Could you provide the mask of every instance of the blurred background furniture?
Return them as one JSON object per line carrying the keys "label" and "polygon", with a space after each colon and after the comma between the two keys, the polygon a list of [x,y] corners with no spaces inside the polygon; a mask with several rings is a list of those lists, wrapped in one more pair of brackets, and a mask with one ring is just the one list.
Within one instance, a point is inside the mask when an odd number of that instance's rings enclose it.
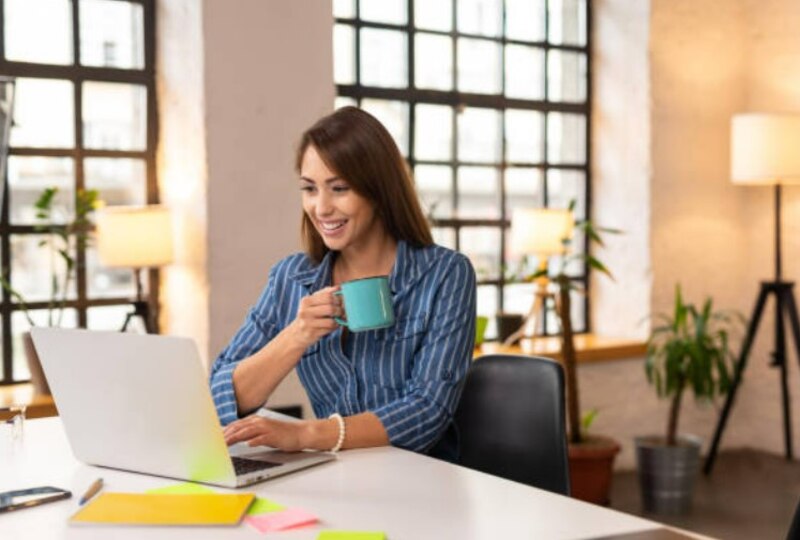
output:
{"label": "blurred background furniture", "polygon": [[755,113],[734,115],[731,125],[731,175],[733,183],[758,186],[774,186],[774,280],[761,282],[759,293],[750,318],[733,382],[715,430],[714,437],[704,467],[704,473],[709,474],[712,470],[721,437],[728,419],[767,300],[773,295],[775,300],[775,331],[771,366],[780,368],[785,455],[788,460],[793,458],[791,419],[786,363],[786,340],[785,321],[789,319],[796,354],[800,359],[800,321],[793,289],[794,282],[782,280],[781,227],[781,194],[782,184],[800,184],[800,114],[765,114]]}
{"label": "blurred background furniture", "polygon": [[153,310],[143,294],[142,271],[146,268],[157,268],[171,263],[173,259],[173,239],[170,213],[166,207],[155,205],[139,207],[108,207],[98,213],[97,224],[97,245],[101,263],[109,267],[127,267],[133,269],[136,287],[136,298],[133,304],[133,311],[128,314],[121,329],[125,332],[134,317],[141,317],[146,333],[155,333],[157,329],[157,306]]}
{"label": "blurred background furniture", "polygon": [[569,495],[569,474],[565,418],[563,370],[557,362],[540,357],[501,355],[486,355],[476,360],[469,369],[464,389],[454,420],[459,428],[461,454],[459,465],[565,495]]}

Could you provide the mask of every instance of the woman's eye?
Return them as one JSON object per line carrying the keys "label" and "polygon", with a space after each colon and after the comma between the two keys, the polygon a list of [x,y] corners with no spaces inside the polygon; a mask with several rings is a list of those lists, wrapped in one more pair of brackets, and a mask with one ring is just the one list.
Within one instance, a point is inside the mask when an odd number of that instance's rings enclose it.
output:
{"label": "woman's eye", "polygon": [[334,192],[339,193],[348,191],[350,189],[349,186],[339,185],[341,186],[335,186],[332,188]]}
{"label": "woman's eye", "polygon": [[314,191],[316,187],[308,185],[304,185],[300,187],[301,192],[302,191],[309,192],[309,193]]}

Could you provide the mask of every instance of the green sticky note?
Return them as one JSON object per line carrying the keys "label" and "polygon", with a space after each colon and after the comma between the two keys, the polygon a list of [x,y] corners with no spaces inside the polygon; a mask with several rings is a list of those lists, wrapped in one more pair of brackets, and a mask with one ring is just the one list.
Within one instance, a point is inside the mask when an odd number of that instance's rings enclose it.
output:
{"label": "green sticky note", "polygon": [[258,496],[248,510],[247,515],[257,515],[285,510],[285,507],[275,502]]}
{"label": "green sticky note", "polygon": [[386,536],[384,532],[372,531],[350,531],[330,530],[328,531],[323,531],[318,535],[317,540],[386,540]]}
{"label": "green sticky note", "polygon": [[186,482],[147,490],[146,493],[153,494],[205,494],[216,493],[210,488],[199,484]]}

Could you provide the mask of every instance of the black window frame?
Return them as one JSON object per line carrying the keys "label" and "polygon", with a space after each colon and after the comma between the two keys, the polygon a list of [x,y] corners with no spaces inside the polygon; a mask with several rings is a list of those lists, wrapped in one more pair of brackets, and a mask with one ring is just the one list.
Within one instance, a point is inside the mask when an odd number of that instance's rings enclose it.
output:
{"label": "black window frame", "polygon": [[[9,147],[8,156],[62,157],[71,158],[74,163],[75,190],[84,189],[84,158],[132,158],[144,161],[146,178],[146,200],[148,204],[157,204],[159,200],[156,173],[156,153],[158,134],[155,68],[156,42],[155,0],[112,0],[141,5],[143,9],[144,66],[140,69],[81,66],[80,61],[80,47],[79,0],[71,0],[73,63],[68,65],[42,64],[7,60],[5,50],[5,0],[0,0],[0,75],[28,78],[67,80],[72,82],[74,90],[74,133],[75,143],[73,148]],[[146,146],[142,151],[88,149],[83,147],[82,104],[82,82],[97,82],[128,83],[144,86],[146,90]],[[65,307],[76,309],[78,327],[87,327],[87,309],[92,307],[130,305],[134,299],[127,297],[90,298],[87,294],[86,251],[79,247],[75,254],[77,263],[76,282],[77,298],[66,301]],[[14,312],[22,308],[2,289],[0,299],[0,331],[2,335],[2,355],[3,375],[0,379],[0,386],[28,382],[14,378],[13,367],[14,350],[11,319]],[[0,257],[2,261],[2,276],[11,282],[11,235],[36,234],[35,227],[30,225],[10,225],[9,220],[9,188],[7,178],[3,178],[4,193],[2,211],[0,215]],[[145,299],[153,305],[158,305],[159,271],[151,268],[148,275],[149,285]],[[49,302],[40,301],[27,303],[27,309],[46,309]]]}
{"label": "black window frame", "polygon": [[[590,218],[592,197],[591,160],[592,45],[592,0],[586,0],[586,45],[564,45],[549,42],[549,1],[544,2],[545,25],[544,30],[545,40],[536,42],[514,40],[506,38],[504,29],[498,37],[458,32],[457,22],[458,0],[452,0],[451,31],[443,31],[417,28],[414,24],[414,0],[407,0],[407,24],[388,24],[360,19],[360,0],[353,0],[355,15],[351,18],[334,17],[334,24],[348,25],[354,29],[354,84],[336,84],[337,97],[354,99],[359,106],[362,99],[378,99],[408,103],[408,165],[413,171],[418,163],[447,165],[455,171],[458,166],[469,163],[458,159],[457,115],[453,115],[452,124],[453,141],[450,161],[417,160],[414,155],[415,119],[415,105],[420,104],[447,105],[458,111],[466,107],[482,107],[504,112],[507,108],[542,112],[544,117],[543,146],[547,149],[547,112],[576,113],[585,117],[585,162],[581,165],[549,163],[545,151],[542,161],[532,166],[542,171],[544,207],[549,207],[547,171],[560,169],[580,172],[584,174],[585,217]],[[508,44],[542,48],[545,52],[544,98],[539,101],[504,97],[505,56],[501,54],[501,94],[483,94],[459,92],[457,83],[458,71],[458,38],[471,38],[498,43],[502,47]],[[364,28],[403,31],[407,36],[408,83],[405,88],[368,87],[360,84],[361,73],[360,32]],[[413,36],[417,33],[445,36],[452,39],[452,90],[446,91],[414,88],[415,64]],[[551,50],[582,53],[586,55],[586,98],[584,103],[554,102],[548,101],[547,59]],[[469,219],[455,218],[431,220],[433,227],[454,230],[456,251],[461,248],[460,229],[466,227],[500,227],[499,261],[505,266],[505,253],[511,221],[506,208],[505,171],[514,164],[506,160],[506,142],[503,136],[499,162],[490,166],[499,169],[500,219]],[[583,320],[573,321],[575,333],[591,332],[590,303],[590,266],[584,262],[580,274],[569,278],[583,290]],[[498,311],[504,311],[504,288],[513,281],[507,280],[502,268],[497,279],[479,279],[477,284],[496,286]],[[458,180],[453,174],[452,203],[454,209],[458,208]],[[558,334],[558,329],[549,324],[545,316],[543,324],[544,333],[548,335]],[[505,29],[506,5],[502,2],[502,28]],[[583,238],[583,253],[589,253],[589,239]],[[504,133],[505,119],[501,114],[501,133]]]}

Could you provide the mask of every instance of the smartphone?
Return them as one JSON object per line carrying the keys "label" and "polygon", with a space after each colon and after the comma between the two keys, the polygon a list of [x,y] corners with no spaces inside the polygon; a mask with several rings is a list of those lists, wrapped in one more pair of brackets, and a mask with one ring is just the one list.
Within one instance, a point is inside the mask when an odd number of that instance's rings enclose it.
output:
{"label": "smartphone", "polygon": [[12,511],[31,507],[72,497],[71,492],[66,490],[50,486],[42,486],[26,489],[0,492],[0,513]]}

